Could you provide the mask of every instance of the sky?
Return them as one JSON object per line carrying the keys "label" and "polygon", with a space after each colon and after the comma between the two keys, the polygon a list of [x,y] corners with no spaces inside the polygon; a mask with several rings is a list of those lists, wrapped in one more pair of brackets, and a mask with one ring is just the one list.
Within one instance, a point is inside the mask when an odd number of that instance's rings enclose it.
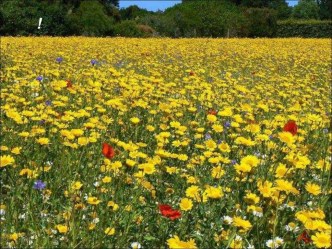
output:
{"label": "sky", "polygon": [[[172,0],[163,0],[165,1],[159,0],[160,1],[150,0],[141,1],[137,0],[121,0],[119,1],[120,5],[120,8],[125,8],[132,5],[136,5],[140,7],[151,11],[164,10],[169,7],[173,6],[178,3],[181,3],[181,0],[176,0],[178,1]],[[286,0],[286,2],[288,2],[290,6],[293,6],[297,4],[297,0]]]}

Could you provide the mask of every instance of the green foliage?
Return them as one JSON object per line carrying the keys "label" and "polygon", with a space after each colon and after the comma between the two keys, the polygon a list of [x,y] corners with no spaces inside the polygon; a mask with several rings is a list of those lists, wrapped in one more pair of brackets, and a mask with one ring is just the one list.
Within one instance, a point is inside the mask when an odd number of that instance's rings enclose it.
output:
{"label": "green foliage", "polygon": [[[53,35],[61,36],[67,34],[68,27],[68,21],[66,15],[66,10],[63,5],[58,4],[60,3],[49,4],[44,1],[40,2],[36,1],[29,1],[11,0],[9,1],[3,1],[1,5],[2,9],[2,20],[0,30],[0,34],[7,35],[38,35],[36,34]],[[38,21],[41,16],[43,18],[42,25],[40,30],[37,29],[38,25]]]}
{"label": "green foliage", "polygon": [[145,22],[163,35],[173,37],[224,37],[228,35],[233,36],[238,36],[241,29],[244,25],[244,17],[241,12],[240,9],[233,4],[227,2],[209,1],[189,1],[182,4],[175,5],[174,7],[167,9],[163,15],[159,14],[158,18],[149,16],[144,19]]}
{"label": "green foliage", "polygon": [[136,20],[150,14],[154,14],[153,13],[152,11],[147,11],[146,9],[142,9],[140,8],[136,5],[133,5],[126,8],[120,9],[121,18],[124,20]]}
{"label": "green foliage", "polygon": [[319,15],[320,19],[324,20],[327,19],[331,20],[332,18],[332,0],[316,0],[319,7]]}
{"label": "green foliage", "polygon": [[332,34],[332,21],[309,20],[294,20],[291,19],[287,20],[278,22],[276,36],[279,37],[293,37],[314,38],[330,38]]}
{"label": "green foliage", "polygon": [[273,9],[277,11],[277,18],[280,19],[286,19],[290,17],[292,13],[292,8],[288,6],[288,5],[285,0],[273,0],[272,2],[271,0],[268,6],[268,7]]}
{"label": "green foliage", "polygon": [[116,36],[127,37],[140,37],[144,36],[144,34],[139,28],[135,21],[129,20],[125,20],[120,23],[115,25],[114,28],[114,33]]}
{"label": "green foliage", "polygon": [[112,28],[114,20],[106,15],[105,10],[102,4],[97,1],[83,1],[80,5],[76,12],[69,18],[72,24],[72,31],[76,34],[80,34],[88,36],[101,36],[108,35],[112,34]]}
{"label": "green foliage", "polygon": [[249,27],[249,32],[248,36],[251,37],[273,37],[276,31],[277,22],[276,11],[266,8],[248,8],[244,12],[247,19],[248,29]]}
{"label": "green foliage", "polygon": [[293,12],[292,14],[293,18],[302,19],[318,19],[319,17],[319,7],[315,1],[316,0],[302,0],[298,5],[294,6]]}

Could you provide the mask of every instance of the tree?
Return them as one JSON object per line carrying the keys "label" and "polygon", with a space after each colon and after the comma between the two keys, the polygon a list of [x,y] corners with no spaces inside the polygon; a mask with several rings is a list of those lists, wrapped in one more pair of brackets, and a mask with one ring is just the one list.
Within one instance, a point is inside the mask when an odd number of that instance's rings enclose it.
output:
{"label": "tree", "polygon": [[293,17],[299,19],[318,19],[319,17],[319,7],[315,1],[316,0],[303,0],[299,2],[299,4],[294,7],[293,12]]}
{"label": "tree", "polygon": [[332,0],[318,0],[316,1],[319,7],[319,15],[320,19],[332,19]]}
{"label": "tree", "polygon": [[76,34],[92,36],[99,36],[108,35],[112,34],[112,24],[114,24],[114,19],[106,15],[104,7],[101,3],[96,0],[81,1],[79,8],[72,14],[70,18],[72,23],[72,32]]}

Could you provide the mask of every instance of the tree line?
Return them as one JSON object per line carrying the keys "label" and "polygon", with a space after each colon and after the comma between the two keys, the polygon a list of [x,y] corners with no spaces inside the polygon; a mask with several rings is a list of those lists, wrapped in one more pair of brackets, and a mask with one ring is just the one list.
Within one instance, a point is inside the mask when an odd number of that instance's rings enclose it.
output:
{"label": "tree line", "polygon": [[[184,0],[180,3],[163,11],[152,12],[135,6],[119,9],[119,0],[0,0],[0,35],[24,36],[33,35],[68,36],[74,35],[97,36],[118,36],[141,37],[159,36],[178,37],[257,37],[261,36],[270,37],[276,33],[276,24],[278,20],[293,19],[306,19],[331,20],[332,6],[332,0],[301,0],[299,4],[294,7],[289,7],[285,0]],[[39,17],[43,18],[41,28],[37,30]]]}

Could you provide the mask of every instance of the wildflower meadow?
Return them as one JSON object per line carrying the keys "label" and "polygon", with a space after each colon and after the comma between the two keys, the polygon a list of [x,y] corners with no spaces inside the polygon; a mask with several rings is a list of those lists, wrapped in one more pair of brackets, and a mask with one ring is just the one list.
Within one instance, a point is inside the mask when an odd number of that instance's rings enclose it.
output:
{"label": "wildflower meadow", "polygon": [[329,39],[178,39],[160,38],[138,39],[134,38],[40,37],[1,37],[1,155],[0,159],[1,193],[0,208],[1,248],[186,248],[331,248],[331,122],[331,44]]}

